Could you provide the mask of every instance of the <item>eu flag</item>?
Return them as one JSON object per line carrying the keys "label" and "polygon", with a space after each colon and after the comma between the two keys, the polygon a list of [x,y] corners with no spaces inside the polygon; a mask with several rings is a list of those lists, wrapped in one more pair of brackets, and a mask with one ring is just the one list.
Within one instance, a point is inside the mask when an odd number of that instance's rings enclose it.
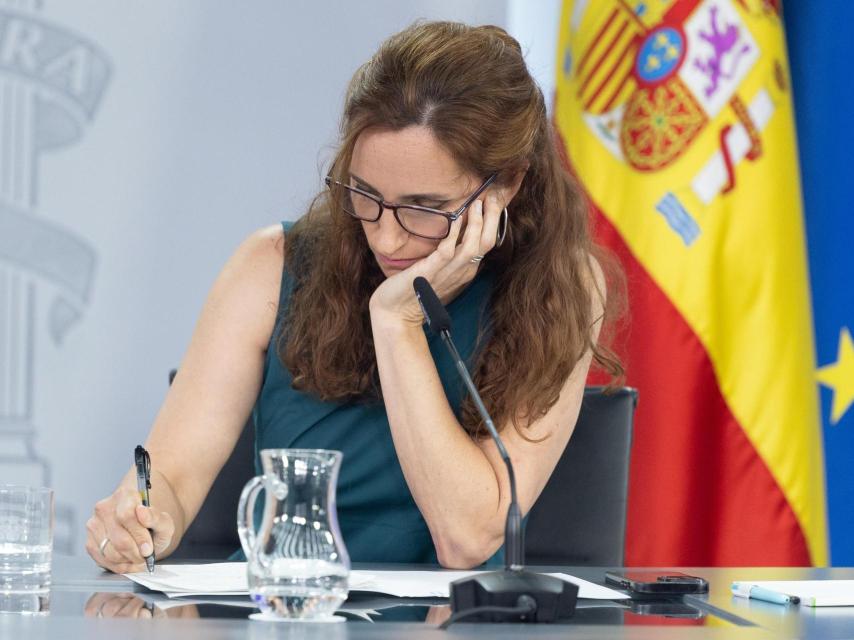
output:
{"label": "eu flag", "polygon": [[854,565],[854,418],[854,345],[851,340],[854,327],[854,219],[851,200],[852,160],[854,153],[854,127],[851,120],[854,109],[854,90],[850,79],[851,39],[854,34],[854,4],[848,0],[827,0],[823,2],[786,2],[784,6],[801,168],[817,359],[816,382],[820,385],[824,442],[831,564],[836,565]]}

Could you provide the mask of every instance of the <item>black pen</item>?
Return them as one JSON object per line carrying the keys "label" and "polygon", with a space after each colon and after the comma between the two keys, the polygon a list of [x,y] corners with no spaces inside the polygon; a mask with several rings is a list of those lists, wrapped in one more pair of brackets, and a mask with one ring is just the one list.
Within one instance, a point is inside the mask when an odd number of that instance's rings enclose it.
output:
{"label": "black pen", "polygon": [[[142,445],[138,445],[135,449],[134,455],[138,490],[144,507],[150,507],[149,490],[151,486],[150,477],[150,469],[151,465],[149,455]],[[153,547],[153,541],[154,533],[152,529],[148,529],[152,537],[152,553],[144,559],[149,573],[154,572],[155,558]]]}

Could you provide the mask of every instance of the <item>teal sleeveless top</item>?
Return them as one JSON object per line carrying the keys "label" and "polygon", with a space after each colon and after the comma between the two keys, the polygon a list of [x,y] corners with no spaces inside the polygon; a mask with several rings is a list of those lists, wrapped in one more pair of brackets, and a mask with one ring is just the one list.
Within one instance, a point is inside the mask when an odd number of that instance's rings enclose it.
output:
{"label": "teal sleeveless top", "polygon": [[[387,414],[381,401],[370,404],[323,402],[308,394],[291,388],[292,377],[278,357],[276,346],[294,286],[293,277],[286,267],[283,272],[277,323],[267,350],[262,385],[253,413],[256,432],[256,471],[261,474],[259,451],[268,448],[321,448],[341,451],[343,455],[337,489],[337,509],[339,524],[352,562],[437,563],[436,552],[427,526],[408,488],[393,443]],[[453,323],[454,341],[467,364],[472,365],[479,330],[485,327],[488,301],[494,278],[484,269],[447,307]],[[449,403],[458,417],[464,389],[453,362],[440,338],[425,328],[429,346]],[[500,559],[500,551],[488,564]],[[286,234],[291,225],[282,223]]]}

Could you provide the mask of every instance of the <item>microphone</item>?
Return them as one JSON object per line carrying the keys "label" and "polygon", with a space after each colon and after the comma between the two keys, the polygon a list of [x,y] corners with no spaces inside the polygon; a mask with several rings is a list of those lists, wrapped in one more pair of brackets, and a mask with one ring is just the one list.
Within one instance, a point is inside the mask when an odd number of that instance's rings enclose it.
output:
{"label": "microphone", "polygon": [[431,330],[444,338],[446,334],[450,337],[451,320],[447,311],[441,302],[430,284],[424,277],[419,276],[414,279],[413,284],[415,292],[423,313],[428,323]]}
{"label": "microphone", "polygon": [[450,584],[450,596],[453,615],[443,624],[442,629],[462,618],[472,621],[552,622],[573,615],[576,606],[578,586],[555,577],[524,570],[524,527],[518,502],[515,475],[509,455],[451,337],[451,319],[429,282],[421,276],[415,278],[413,286],[423,313],[432,331],[440,336],[451,354],[459,373],[507,468],[511,498],[505,526],[505,567],[503,571],[485,572],[472,577],[455,581]]}

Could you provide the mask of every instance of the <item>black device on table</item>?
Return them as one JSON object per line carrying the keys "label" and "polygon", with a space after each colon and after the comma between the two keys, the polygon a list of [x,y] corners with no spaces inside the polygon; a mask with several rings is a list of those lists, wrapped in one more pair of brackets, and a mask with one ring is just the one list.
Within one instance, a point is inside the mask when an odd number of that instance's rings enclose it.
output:
{"label": "black device on table", "polygon": [[675,596],[688,594],[707,593],[709,589],[709,584],[705,579],[678,572],[670,572],[664,573],[644,571],[636,571],[614,572],[608,571],[606,575],[606,584],[624,589],[633,597],[658,597]]}

